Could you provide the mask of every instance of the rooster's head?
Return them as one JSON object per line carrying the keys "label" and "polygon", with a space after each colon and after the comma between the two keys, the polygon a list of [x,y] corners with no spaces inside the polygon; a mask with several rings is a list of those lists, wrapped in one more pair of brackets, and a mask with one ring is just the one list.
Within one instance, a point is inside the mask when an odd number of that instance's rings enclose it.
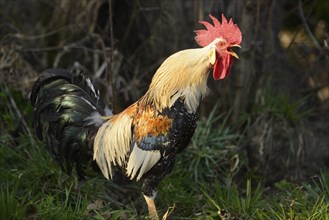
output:
{"label": "rooster's head", "polygon": [[233,47],[241,47],[240,44],[242,40],[242,35],[240,30],[237,25],[233,23],[232,18],[228,21],[222,13],[222,24],[213,16],[209,15],[213,21],[214,25],[211,24],[205,21],[200,21],[206,28],[206,30],[199,30],[195,31],[197,36],[195,37],[196,41],[200,46],[205,47],[209,46],[210,48],[208,56],[209,61],[213,68],[213,77],[215,80],[222,79],[229,75],[231,67],[232,66],[234,57],[238,58],[237,54],[230,49]]}

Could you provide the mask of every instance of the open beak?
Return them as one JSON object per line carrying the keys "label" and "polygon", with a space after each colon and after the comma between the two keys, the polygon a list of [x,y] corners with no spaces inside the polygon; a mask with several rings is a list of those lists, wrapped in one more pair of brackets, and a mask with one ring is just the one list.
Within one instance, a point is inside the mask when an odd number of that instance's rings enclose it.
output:
{"label": "open beak", "polygon": [[237,44],[235,44],[230,47],[235,47],[242,48],[241,45]]}
{"label": "open beak", "polygon": [[[228,51],[229,54],[238,59],[239,59],[238,55],[234,52],[232,51]],[[240,48],[242,47],[238,44],[234,44],[236,45],[232,45],[231,47],[236,47]]]}

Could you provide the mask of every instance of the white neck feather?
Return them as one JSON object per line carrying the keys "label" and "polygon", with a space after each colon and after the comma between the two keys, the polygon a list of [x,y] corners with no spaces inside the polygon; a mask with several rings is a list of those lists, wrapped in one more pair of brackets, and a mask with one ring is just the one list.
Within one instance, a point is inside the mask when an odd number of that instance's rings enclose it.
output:
{"label": "white neck feather", "polygon": [[154,104],[156,108],[161,109],[172,106],[179,98],[183,98],[185,101],[185,106],[189,112],[195,112],[199,105],[200,100],[206,96],[208,92],[207,83],[207,79],[209,74],[210,64],[208,56],[210,47],[191,49],[180,51],[167,58],[159,68],[153,78],[149,89],[141,100],[143,102]]}

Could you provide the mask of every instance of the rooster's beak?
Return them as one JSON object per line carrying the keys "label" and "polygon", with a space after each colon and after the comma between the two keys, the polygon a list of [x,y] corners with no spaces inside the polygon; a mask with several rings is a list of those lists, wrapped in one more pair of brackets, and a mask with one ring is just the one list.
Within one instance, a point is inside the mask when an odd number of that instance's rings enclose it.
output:
{"label": "rooster's beak", "polygon": [[[229,54],[238,59],[239,59],[238,55],[236,53],[232,51],[228,51]],[[230,47],[236,47],[241,48],[241,45],[237,44],[235,44]]]}

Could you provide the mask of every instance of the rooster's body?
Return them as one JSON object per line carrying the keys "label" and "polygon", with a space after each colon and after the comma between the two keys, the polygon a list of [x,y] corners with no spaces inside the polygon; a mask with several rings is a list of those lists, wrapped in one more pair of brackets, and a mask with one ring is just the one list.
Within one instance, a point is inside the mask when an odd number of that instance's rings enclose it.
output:
{"label": "rooster's body", "polygon": [[[31,96],[31,101],[35,109],[35,124],[38,136],[45,139],[48,147],[65,169],[69,171],[75,166],[79,174],[83,176],[85,167],[94,161],[107,179],[113,179],[117,172],[134,181],[142,181],[142,191],[147,202],[151,218],[158,218],[153,201],[156,195],[156,189],[161,179],[171,172],[175,161],[176,154],[182,151],[188,144],[194,132],[199,113],[199,102],[208,94],[207,81],[209,69],[214,68],[214,79],[223,79],[228,75],[232,64],[231,56],[237,56],[234,52],[227,50],[231,47],[236,46],[241,42],[241,32],[230,20],[229,24],[223,16],[223,26],[213,17],[214,27],[203,21],[208,31],[198,31],[196,40],[203,48],[184,50],[176,53],[165,60],[154,75],[149,89],[143,97],[122,112],[114,115],[99,99],[99,95],[90,81],[81,74],[73,75],[65,70],[49,70],[44,73],[35,84]],[[221,32],[221,28],[239,36],[228,38]]]}

